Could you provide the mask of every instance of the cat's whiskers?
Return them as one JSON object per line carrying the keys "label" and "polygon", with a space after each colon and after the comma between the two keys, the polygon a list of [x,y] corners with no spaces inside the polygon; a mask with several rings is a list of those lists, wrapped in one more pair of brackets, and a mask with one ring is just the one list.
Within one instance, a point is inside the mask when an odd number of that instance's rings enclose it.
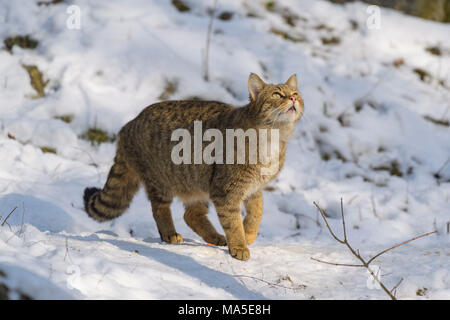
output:
{"label": "cat's whiskers", "polygon": [[271,111],[270,110],[269,114],[267,114],[264,118],[264,124],[268,125],[272,124],[274,120],[272,116],[274,115],[277,110],[275,109]]}
{"label": "cat's whiskers", "polygon": [[279,108],[276,108],[272,110],[267,114],[266,118],[270,120],[272,116],[273,115],[280,110],[277,109]]}
{"label": "cat's whiskers", "polygon": [[305,128],[305,130],[309,136],[313,139],[313,135],[312,133],[313,129],[312,126],[312,122],[307,116],[307,115],[303,113],[305,112],[301,112],[301,118],[300,120],[304,118],[305,120],[306,125],[307,123],[307,128]]}
{"label": "cat's whiskers", "polygon": [[302,112],[301,114],[301,118],[300,121],[303,117],[307,123],[308,126],[312,126],[312,122],[307,116],[307,115]]}
{"label": "cat's whiskers", "polygon": [[[265,118],[267,121],[266,120],[265,124],[272,124],[272,129],[273,127],[273,125],[276,121],[278,117],[283,111],[279,108],[275,108],[268,113]],[[276,113],[277,113],[275,117],[272,120],[272,116]]]}
{"label": "cat's whiskers", "polygon": [[271,129],[272,131],[273,127],[278,119],[278,118],[282,112],[283,111],[279,110],[275,117],[273,122],[272,125]]}

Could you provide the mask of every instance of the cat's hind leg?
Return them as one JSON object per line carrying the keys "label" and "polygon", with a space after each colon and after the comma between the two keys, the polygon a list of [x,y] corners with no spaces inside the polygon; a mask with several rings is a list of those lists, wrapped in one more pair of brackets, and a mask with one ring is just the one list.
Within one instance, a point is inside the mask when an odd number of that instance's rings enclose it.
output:
{"label": "cat's hind leg", "polygon": [[148,197],[151,203],[152,208],[153,216],[156,222],[159,233],[162,241],[169,243],[182,243],[183,239],[181,235],[176,232],[173,221],[171,213],[170,207],[173,197],[165,196],[160,193],[149,185],[146,185],[146,189]]}
{"label": "cat's hind leg", "polygon": [[202,238],[206,242],[214,245],[221,246],[226,246],[226,240],[224,236],[219,234],[209,220],[207,216],[208,211],[208,207],[206,203],[200,202],[193,203],[185,203],[185,210],[184,219],[188,226]]}

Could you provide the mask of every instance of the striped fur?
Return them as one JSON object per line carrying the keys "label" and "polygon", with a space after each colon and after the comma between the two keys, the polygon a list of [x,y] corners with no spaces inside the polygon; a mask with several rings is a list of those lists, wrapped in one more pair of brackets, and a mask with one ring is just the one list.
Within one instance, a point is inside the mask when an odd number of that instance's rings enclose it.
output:
{"label": "striped fur", "polygon": [[118,154],[115,159],[115,163],[110,170],[106,183],[103,189],[101,190],[97,188],[86,188],[84,192],[84,201],[85,209],[90,217],[98,221],[107,221],[116,218],[122,214],[129,206],[133,197],[138,190],[140,184],[139,177],[135,171],[127,166],[125,162],[121,158],[120,154]]}
{"label": "striped fur", "polygon": [[[230,254],[237,259],[248,260],[250,253],[246,246],[255,240],[262,215],[263,208],[261,191],[266,184],[276,177],[284,162],[287,142],[303,112],[303,101],[297,90],[297,77],[291,76],[286,83],[278,85],[265,84],[257,75],[253,74],[249,77],[248,85],[250,96],[250,103],[243,107],[237,108],[223,103],[212,101],[167,101],[154,104],[146,108],[134,119],[125,125],[119,132],[116,158],[103,189],[86,188],[84,195],[85,209],[89,216],[98,221],[108,221],[121,215],[128,207],[140,184],[144,186],[151,204],[154,217],[162,240],[171,243],[180,243],[184,239],[176,232],[169,206],[176,195],[185,203],[185,222],[207,242],[217,245],[228,245]],[[261,175],[260,169],[265,166],[260,163],[250,164],[247,157],[244,164],[175,164],[171,158],[171,150],[180,142],[170,140],[174,130],[181,128],[188,130],[194,137],[194,121],[202,121],[203,131],[210,128],[218,129],[225,138],[227,129],[280,129],[280,149],[279,156],[269,161],[277,161],[277,171],[270,175]],[[225,237],[219,234],[207,218],[207,202],[212,202],[218,214],[219,220],[225,232]],[[243,203],[248,214],[242,222],[241,209]],[[203,150],[210,142],[204,141]],[[289,112],[295,104],[295,112]],[[245,140],[247,151],[249,141]]]}

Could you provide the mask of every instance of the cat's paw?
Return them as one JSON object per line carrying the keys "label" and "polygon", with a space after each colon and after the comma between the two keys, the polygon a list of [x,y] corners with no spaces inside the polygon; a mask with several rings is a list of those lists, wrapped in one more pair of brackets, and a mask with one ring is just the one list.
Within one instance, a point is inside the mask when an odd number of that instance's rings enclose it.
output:
{"label": "cat's paw", "polygon": [[162,240],[165,242],[172,244],[183,243],[183,239],[181,235],[177,233],[174,234],[169,236],[162,236]]}
{"label": "cat's paw", "polygon": [[222,235],[218,234],[211,238],[210,238],[205,241],[209,244],[217,246],[226,246],[227,244],[226,238]]}
{"label": "cat's paw", "polygon": [[245,261],[249,259],[250,257],[250,253],[249,249],[245,248],[233,247],[235,248],[230,248],[229,251],[232,257],[236,258],[236,259]]}

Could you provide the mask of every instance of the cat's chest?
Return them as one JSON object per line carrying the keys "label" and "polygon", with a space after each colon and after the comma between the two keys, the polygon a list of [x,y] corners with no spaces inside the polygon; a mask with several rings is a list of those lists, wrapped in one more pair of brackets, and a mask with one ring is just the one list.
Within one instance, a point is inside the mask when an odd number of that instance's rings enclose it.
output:
{"label": "cat's chest", "polygon": [[250,183],[248,184],[246,189],[244,193],[244,199],[246,199],[257,192],[258,192],[264,188],[277,174],[273,174],[275,175],[263,175],[259,176],[259,178],[254,180]]}
{"label": "cat's chest", "polygon": [[273,153],[267,160],[268,162],[264,165],[258,166],[256,173],[256,178],[248,184],[245,194],[245,198],[247,198],[263,189],[269,182],[277,176],[281,169],[284,163],[284,148],[276,153]]}

